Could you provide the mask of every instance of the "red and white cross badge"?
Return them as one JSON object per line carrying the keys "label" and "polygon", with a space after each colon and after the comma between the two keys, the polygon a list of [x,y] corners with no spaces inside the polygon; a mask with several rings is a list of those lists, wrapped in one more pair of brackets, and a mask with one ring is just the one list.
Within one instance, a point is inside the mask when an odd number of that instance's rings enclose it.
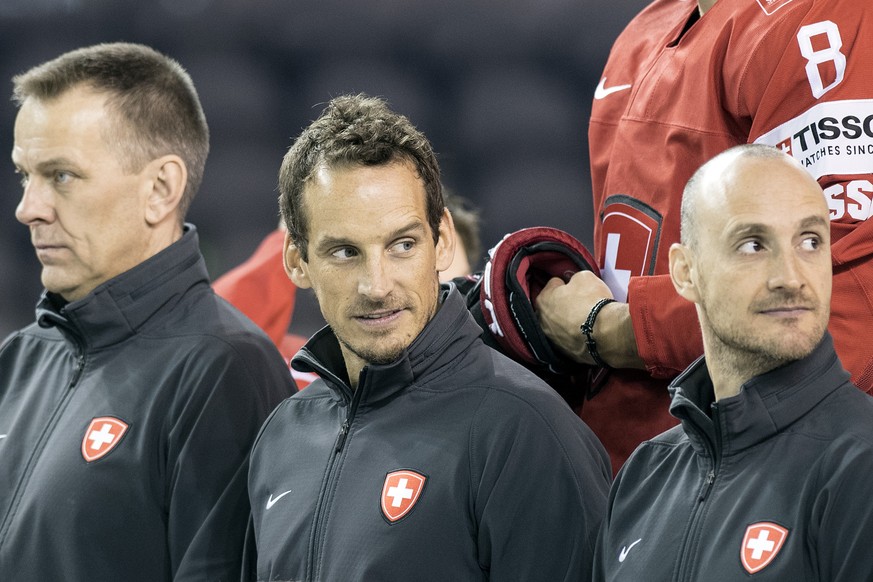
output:
{"label": "red and white cross badge", "polygon": [[771,563],[782,547],[789,533],[787,529],[771,522],[758,522],[748,526],[743,539],[740,554],[742,565],[749,574],[753,574],[761,570]]}
{"label": "red and white cross badge", "polygon": [[381,509],[384,516],[390,523],[396,522],[409,513],[418,500],[423,490],[427,477],[411,470],[399,470],[387,474],[383,486],[381,496]]}
{"label": "red and white cross badge", "polygon": [[127,430],[129,425],[122,420],[112,417],[97,417],[92,420],[85,432],[81,447],[82,455],[87,462],[92,462],[108,454],[119,442]]}

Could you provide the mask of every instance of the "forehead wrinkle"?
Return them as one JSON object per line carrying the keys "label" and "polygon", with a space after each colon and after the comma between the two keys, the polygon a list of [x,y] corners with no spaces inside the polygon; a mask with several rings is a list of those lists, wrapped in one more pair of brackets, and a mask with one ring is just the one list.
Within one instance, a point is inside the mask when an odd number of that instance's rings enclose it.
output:
{"label": "forehead wrinkle", "polygon": [[79,164],[68,158],[61,156],[41,161],[36,164],[36,170],[42,172],[60,167],[69,167],[73,166],[78,167]]}
{"label": "forehead wrinkle", "polygon": [[[414,234],[425,235],[425,227],[422,221],[417,217],[405,225],[388,232],[381,236],[380,240],[394,240],[401,237]],[[338,246],[357,246],[361,242],[349,237],[328,234],[318,238],[316,245],[316,249],[323,250]]]}
{"label": "forehead wrinkle", "polygon": [[[42,172],[59,167],[74,167],[79,168],[80,164],[70,157],[62,154],[55,155],[47,159],[39,159],[44,152],[46,148],[42,147],[27,147],[16,144],[12,147],[11,158],[13,165],[17,168],[24,168],[31,164],[35,165],[32,169],[36,172]],[[54,147],[50,149],[63,149]]]}
{"label": "forehead wrinkle", "polygon": [[740,222],[730,227],[726,233],[730,236],[735,236],[740,237],[745,236],[765,234],[772,232],[773,229],[769,226],[761,223]]}
{"label": "forehead wrinkle", "polygon": [[[731,238],[740,238],[748,236],[763,235],[767,235],[772,234],[775,230],[772,225],[756,222],[741,222],[730,227],[726,232],[727,236]],[[829,221],[822,216],[818,215],[812,215],[804,218],[797,224],[797,230],[802,230],[814,227],[822,227],[829,230],[830,226]]]}
{"label": "forehead wrinkle", "polygon": [[829,231],[830,227],[830,221],[824,217],[820,215],[814,215],[806,218],[802,220],[800,224],[800,228],[809,228],[815,226],[821,226],[826,227]]}

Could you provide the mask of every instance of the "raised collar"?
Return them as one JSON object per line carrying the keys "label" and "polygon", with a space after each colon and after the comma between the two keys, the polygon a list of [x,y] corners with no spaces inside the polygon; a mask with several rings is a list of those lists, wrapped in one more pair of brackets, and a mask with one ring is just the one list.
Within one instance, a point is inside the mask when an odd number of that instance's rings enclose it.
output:
{"label": "raised collar", "polygon": [[100,285],[82,299],[68,303],[56,294],[44,291],[36,308],[37,323],[44,328],[57,327],[63,335],[86,351],[102,348],[122,341],[136,333],[160,310],[175,303],[191,287],[209,281],[205,263],[199,249],[198,236],[194,225],[186,224],[181,238],[165,249],[129,270]]}
{"label": "raised collar", "polygon": [[743,385],[739,394],[713,404],[713,389],[703,357],[699,359],[669,385],[672,396],[670,413],[680,420],[694,447],[708,449],[726,455],[746,449],[780,432],[808,413],[821,401],[840,386],[849,382],[849,373],[844,369],[835,352],[830,334],[826,333],[821,342],[808,356],[751,379]]}
{"label": "raised collar", "polygon": [[[358,388],[362,393],[360,405],[372,404],[412,386],[429,383],[442,377],[460,357],[478,338],[482,331],[467,309],[463,298],[452,283],[442,285],[440,296],[441,307],[422,331],[394,362],[384,365],[366,365],[361,373]],[[330,328],[325,327],[314,335],[291,361],[294,370],[316,373],[324,379],[330,389],[349,398],[352,394],[348,381],[344,362],[338,341]]]}

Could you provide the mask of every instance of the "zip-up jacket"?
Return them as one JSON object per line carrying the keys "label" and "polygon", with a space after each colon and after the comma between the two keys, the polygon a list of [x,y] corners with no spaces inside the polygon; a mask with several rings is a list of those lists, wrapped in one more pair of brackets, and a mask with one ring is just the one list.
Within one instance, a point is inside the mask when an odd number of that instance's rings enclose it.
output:
{"label": "zip-up jacket", "polygon": [[747,381],[738,395],[714,403],[713,390],[704,359],[698,360],[671,385],[671,412],[682,424],[639,446],[619,473],[610,494],[609,508],[595,558],[595,580],[624,581],[732,581],[853,582],[873,580],[873,508],[869,496],[870,477],[873,473],[873,398],[854,388],[837,357],[829,334],[809,356]]}
{"label": "zip-up jacket", "polygon": [[280,405],[264,426],[253,449],[249,483],[257,551],[257,577],[263,580],[328,581],[459,580],[587,580],[596,536],[604,512],[610,477],[609,459],[597,438],[552,389],[529,371],[482,343],[479,329],[454,285],[444,286],[441,309],[400,357],[390,365],[368,365],[362,370],[356,390],[350,390],[338,341],[327,327],[316,334],[293,360],[294,368],[317,373],[322,378]]}
{"label": "zip-up jacket", "polygon": [[238,580],[249,509],[245,487],[250,447],[264,418],[285,397],[294,392],[286,366],[269,339],[247,319],[212,292],[194,227],[188,224],[182,238],[147,261],[101,285],[83,299],[67,304],[58,296],[45,292],[37,307],[37,322],[5,339],[0,351],[0,579],[12,581],[121,581],[130,582]]}

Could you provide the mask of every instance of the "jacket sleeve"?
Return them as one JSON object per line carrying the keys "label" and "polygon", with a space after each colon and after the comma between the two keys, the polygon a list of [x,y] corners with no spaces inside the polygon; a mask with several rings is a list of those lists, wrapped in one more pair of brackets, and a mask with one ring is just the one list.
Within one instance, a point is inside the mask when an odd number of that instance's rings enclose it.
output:
{"label": "jacket sleeve", "polygon": [[597,439],[578,417],[553,393],[548,407],[534,407],[511,393],[496,393],[486,398],[477,415],[482,422],[472,428],[471,455],[472,502],[477,524],[480,567],[489,573],[493,582],[523,580],[576,581],[589,579],[596,535],[605,509],[610,477],[608,457]]}
{"label": "jacket sleeve", "polygon": [[240,582],[255,582],[257,579],[257,550],[253,519],[250,515],[244,541],[241,570],[239,578]]}
{"label": "jacket sleeve", "polygon": [[594,552],[591,578],[592,582],[606,582],[606,565],[610,558],[615,559],[615,552],[610,549],[610,527],[614,506],[615,493],[620,487],[621,481],[624,474],[622,470],[619,470],[611,486],[606,505],[605,515],[598,532]]}
{"label": "jacket sleeve", "polygon": [[178,582],[210,580],[240,580],[243,549],[250,511],[246,485],[250,449],[261,424],[275,406],[294,391],[289,373],[278,353],[264,338],[245,335],[204,341],[201,350],[191,356],[180,383],[192,384],[191,390],[181,391],[168,416],[165,472],[168,540],[173,579]]}
{"label": "jacket sleeve", "polygon": [[284,233],[277,229],[267,236],[261,243],[252,256],[243,263],[227,272],[212,284],[216,293],[228,301],[266,332],[275,345],[280,346],[287,332],[292,318],[297,287],[290,281],[284,270],[282,257],[284,237]]}
{"label": "jacket sleeve", "polygon": [[818,566],[818,579],[836,582],[850,582],[873,579],[873,554],[870,550],[870,541],[873,537],[873,504],[869,503],[869,475],[873,474],[873,444],[856,442],[844,444],[827,456],[830,462],[822,466],[819,473],[823,482],[811,507],[812,523],[805,546],[812,548],[815,553],[814,563]]}
{"label": "jacket sleeve", "polygon": [[[694,304],[677,295],[669,275],[631,277],[628,290],[628,303],[639,355],[643,360],[647,370],[653,377],[667,379],[675,377],[703,353],[702,335]],[[682,334],[671,333],[667,330],[687,330]]]}

